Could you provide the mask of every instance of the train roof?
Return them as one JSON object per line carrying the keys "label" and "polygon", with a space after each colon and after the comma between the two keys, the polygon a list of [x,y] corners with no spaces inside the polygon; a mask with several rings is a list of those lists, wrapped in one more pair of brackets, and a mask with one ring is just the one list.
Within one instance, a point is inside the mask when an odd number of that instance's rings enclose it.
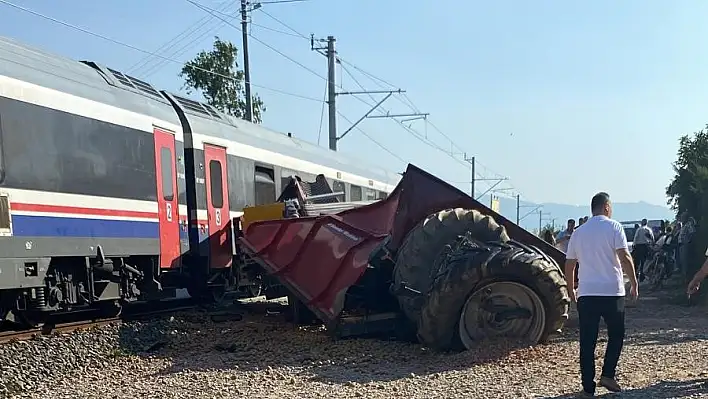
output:
{"label": "train roof", "polygon": [[[126,110],[145,115],[179,126],[180,122],[170,103],[148,84],[92,62],[82,62],[47,52],[30,46],[10,38],[0,36],[0,74],[9,77],[90,100],[118,107]],[[147,91],[151,89],[156,94],[152,97],[138,94],[140,88],[124,90],[125,86],[119,80],[127,80]]]}
{"label": "train roof", "polygon": [[196,108],[193,100],[189,100],[172,93],[166,93],[166,95],[175,98],[177,103],[182,109],[188,119],[193,132],[208,136],[239,142],[253,147],[260,148],[308,161],[330,168],[350,173],[392,185],[397,184],[400,179],[400,175],[375,166],[363,165],[360,161],[300,139],[268,129],[260,125],[249,122],[245,120],[221,113],[213,109],[202,109]]}
{"label": "train roof", "polygon": [[192,130],[201,134],[234,141],[286,155],[389,184],[394,186],[400,179],[400,175],[372,165],[368,166],[359,161],[310,143],[222,113],[201,102],[192,100],[179,95],[162,92],[146,82],[94,62],[78,61],[35,48],[10,38],[0,36],[0,74],[9,77],[148,116],[180,126],[179,118],[165,96],[171,97],[181,107],[188,119]]}

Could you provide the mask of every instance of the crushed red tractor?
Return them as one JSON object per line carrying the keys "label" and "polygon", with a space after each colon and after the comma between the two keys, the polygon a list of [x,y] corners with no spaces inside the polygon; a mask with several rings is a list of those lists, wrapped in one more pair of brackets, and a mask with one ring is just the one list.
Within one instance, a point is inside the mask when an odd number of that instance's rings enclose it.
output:
{"label": "crushed red tractor", "polygon": [[413,165],[409,165],[398,186],[386,199],[334,213],[249,223],[239,240],[240,250],[289,290],[289,298],[303,321],[313,315],[325,324],[329,333],[335,337],[381,334],[415,337],[423,344],[439,350],[468,349],[485,338],[505,337],[536,343],[542,342],[561,329],[567,317],[570,302],[564,277],[560,265],[564,260],[563,253],[455,188]]}

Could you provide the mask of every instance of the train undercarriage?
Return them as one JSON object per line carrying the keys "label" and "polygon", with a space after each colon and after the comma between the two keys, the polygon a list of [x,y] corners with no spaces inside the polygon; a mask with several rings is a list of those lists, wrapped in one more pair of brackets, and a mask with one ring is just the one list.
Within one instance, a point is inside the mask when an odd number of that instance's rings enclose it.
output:
{"label": "train undercarriage", "polygon": [[61,257],[41,262],[23,262],[21,270],[26,276],[39,277],[44,276],[42,285],[0,290],[0,320],[13,322],[27,328],[35,328],[54,318],[82,312],[86,312],[102,318],[119,316],[124,306],[133,303],[153,302],[178,298],[178,290],[185,288],[189,296],[203,303],[220,303],[229,293],[241,297],[253,297],[261,295],[264,289],[263,278],[259,268],[254,262],[246,262],[242,256],[235,256],[231,268],[220,270],[208,270],[198,267],[160,271],[157,257],[143,256],[117,257],[106,257],[99,245],[96,256],[90,257]]}

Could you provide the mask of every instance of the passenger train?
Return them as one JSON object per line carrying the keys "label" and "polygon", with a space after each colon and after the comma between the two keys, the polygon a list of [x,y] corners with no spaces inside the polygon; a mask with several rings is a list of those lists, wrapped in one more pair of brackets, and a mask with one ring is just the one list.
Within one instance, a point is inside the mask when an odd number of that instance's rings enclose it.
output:
{"label": "passenger train", "polygon": [[[73,60],[32,48],[11,39],[0,37],[0,319],[10,314],[29,324],[36,324],[52,312],[104,307],[119,309],[124,302],[168,296],[179,288],[188,288],[193,296],[223,291],[240,271],[235,269],[232,218],[240,216],[244,207],[275,202],[282,187],[294,174],[309,182],[322,173],[335,191],[343,191],[348,201],[383,199],[398,183],[400,175],[347,158],[340,154],[222,113],[209,105],[158,89],[148,83],[95,62]],[[242,276],[241,285],[254,283]]]}

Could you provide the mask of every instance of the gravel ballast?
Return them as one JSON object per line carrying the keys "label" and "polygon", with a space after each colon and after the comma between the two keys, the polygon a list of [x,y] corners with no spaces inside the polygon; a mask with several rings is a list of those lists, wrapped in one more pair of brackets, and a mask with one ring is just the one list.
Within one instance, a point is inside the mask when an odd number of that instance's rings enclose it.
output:
{"label": "gravel ballast", "polygon": [[[577,331],[573,317],[562,335],[549,344],[515,350],[510,344],[489,343],[474,351],[452,354],[437,353],[413,344],[366,339],[332,341],[318,328],[299,328],[283,322],[280,316],[247,315],[243,320],[215,323],[204,313],[192,312],[157,321],[124,323],[58,336],[0,345],[0,397],[37,398],[211,398],[224,397],[281,398],[571,398],[579,390],[579,377]],[[663,300],[645,297],[636,306],[627,310],[627,337],[617,376],[627,392],[611,397],[634,398],[708,398],[708,320],[705,309],[666,304]],[[607,338],[602,332],[597,351],[598,375]],[[598,394],[607,393],[600,387]]]}

